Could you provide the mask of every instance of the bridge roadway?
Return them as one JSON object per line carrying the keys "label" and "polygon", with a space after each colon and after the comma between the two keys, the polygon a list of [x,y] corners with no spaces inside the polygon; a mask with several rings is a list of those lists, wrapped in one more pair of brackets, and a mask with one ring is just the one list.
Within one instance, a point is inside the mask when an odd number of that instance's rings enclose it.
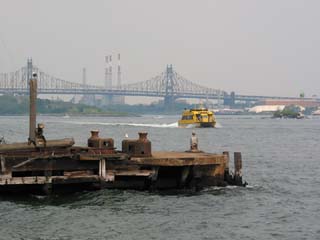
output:
{"label": "bridge roadway", "polygon": [[[54,89],[50,88],[46,89],[42,89],[38,89],[38,94],[48,94],[55,95],[53,94],[66,95],[104,95],[127,96],[132,96],[155,97],[166,97],[166,93],[162,92],[146,90],[140,90],[108,89],[101,88],[91,89],[72,88],[66,89]],[[175,93],[173,92],[171,96],[177,99],[180,98],[206,99],[221,99],[230,98],[230,95],[227,96],[214,94],[208,94],[188,92],[183,92]],[[234,99],[237,101],[250,101],[271,100],[302,100],[301,98],[293,97],[266,96],[242,95],[238,95],[236,94]],[[29,90],[25,88],[0,88],[0,94],[29,94]],[[320,98],[303,98],[303,100],[317,101],[320,102]]]}

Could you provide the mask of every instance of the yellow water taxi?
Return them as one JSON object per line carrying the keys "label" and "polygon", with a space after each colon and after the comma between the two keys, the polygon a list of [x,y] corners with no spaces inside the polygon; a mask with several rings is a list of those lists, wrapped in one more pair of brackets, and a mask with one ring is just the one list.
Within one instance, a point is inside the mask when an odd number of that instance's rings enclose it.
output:
{"label": "yellow water taxi", "polygon": [[195,127],[200,128],[215,127],[216,121],[213,112],[208,110],[209,109],[201,107],[199,108],[191,109],[183,111],[181,120],[178,121],[179,128],[180,127]]}

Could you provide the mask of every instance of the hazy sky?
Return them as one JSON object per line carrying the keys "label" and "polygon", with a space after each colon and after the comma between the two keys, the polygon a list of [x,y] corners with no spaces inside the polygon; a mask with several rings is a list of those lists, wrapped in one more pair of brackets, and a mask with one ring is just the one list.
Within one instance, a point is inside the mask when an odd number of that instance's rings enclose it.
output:
{"label": "hazy sky", "polygon": [[105,55],[121,53],[124,82],[130,83],[149,79],[164,70],[166,64],[173,64],[175,70],[188,79],[203,85],[241,94],[277,95],[286,96],[298,96],[300,91],[304,91],[308,97],[314,94],[320,95],[320,41],[319,14],[320,0],[244,0],[240,1],[214,0],[163,0],[159,1],[145,0],[97,0],[93,1],[75,0],[30,0],[26,1],[16,0],[0,0],[0,73],[14,70],[25,64],[27,57],[31,56],[35,64],[45,71],[68,81],[81,82],[82,66],[87,68],[88,82],[92,84],[103,84],[105,63],[103,59]]}

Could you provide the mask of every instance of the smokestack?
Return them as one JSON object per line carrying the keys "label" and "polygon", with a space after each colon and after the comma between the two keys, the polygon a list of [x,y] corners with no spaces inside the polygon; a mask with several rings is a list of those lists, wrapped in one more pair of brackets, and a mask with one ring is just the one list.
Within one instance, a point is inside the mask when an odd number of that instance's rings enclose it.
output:
{"label": "smokestack", "polygon": [[86,79],[86,68],[83,68],[82,71],[82,81],[83,85],[86,85],[87,84]]}
{"label": "smokestack", "polygon": [[117,80],[117,87],[120,88],[121,84],[121,67],[120,56],[120,52],[118,55],[118,65]]}
{"label": "smokestack", "polygon": [[30,98],[30,104],[29,123],[29,138],[28,140],[29,144],[32,143],[36,144],[36,109],[37,91],[37,74],[33,72],[32,77],[29,82]]}
{"label": "smokestack", "polygon": [[110,55],[109,58],[109,87],[112,88],[112,78],[113,80],[112,71],[112,55]]}
{"label": "smokestack", "polygon": [[109,72],[109,56],[105,56],[106,67],[105,70],[105,88],[108,88],[109,74],[108,70]]}

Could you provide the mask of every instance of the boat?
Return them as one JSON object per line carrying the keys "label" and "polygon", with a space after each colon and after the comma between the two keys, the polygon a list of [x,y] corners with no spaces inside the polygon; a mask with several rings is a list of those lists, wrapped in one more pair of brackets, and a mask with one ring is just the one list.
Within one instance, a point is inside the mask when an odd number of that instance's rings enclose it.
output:
{"label": "boat", "polygon": [[181,120],[178,121],[178,126],[181,127],[188,127],[207,128],[214,128],[216,123],[215,117],[213,112],[208,110],[209,109],[202,107],[198,107],[200,108],[189,109],[185,109],[182,114]]}
{"label": "boat", "polygon": [[316,116],[320,116],[320,109],[317,110],[313,112],[312,111],[312,115]]}

